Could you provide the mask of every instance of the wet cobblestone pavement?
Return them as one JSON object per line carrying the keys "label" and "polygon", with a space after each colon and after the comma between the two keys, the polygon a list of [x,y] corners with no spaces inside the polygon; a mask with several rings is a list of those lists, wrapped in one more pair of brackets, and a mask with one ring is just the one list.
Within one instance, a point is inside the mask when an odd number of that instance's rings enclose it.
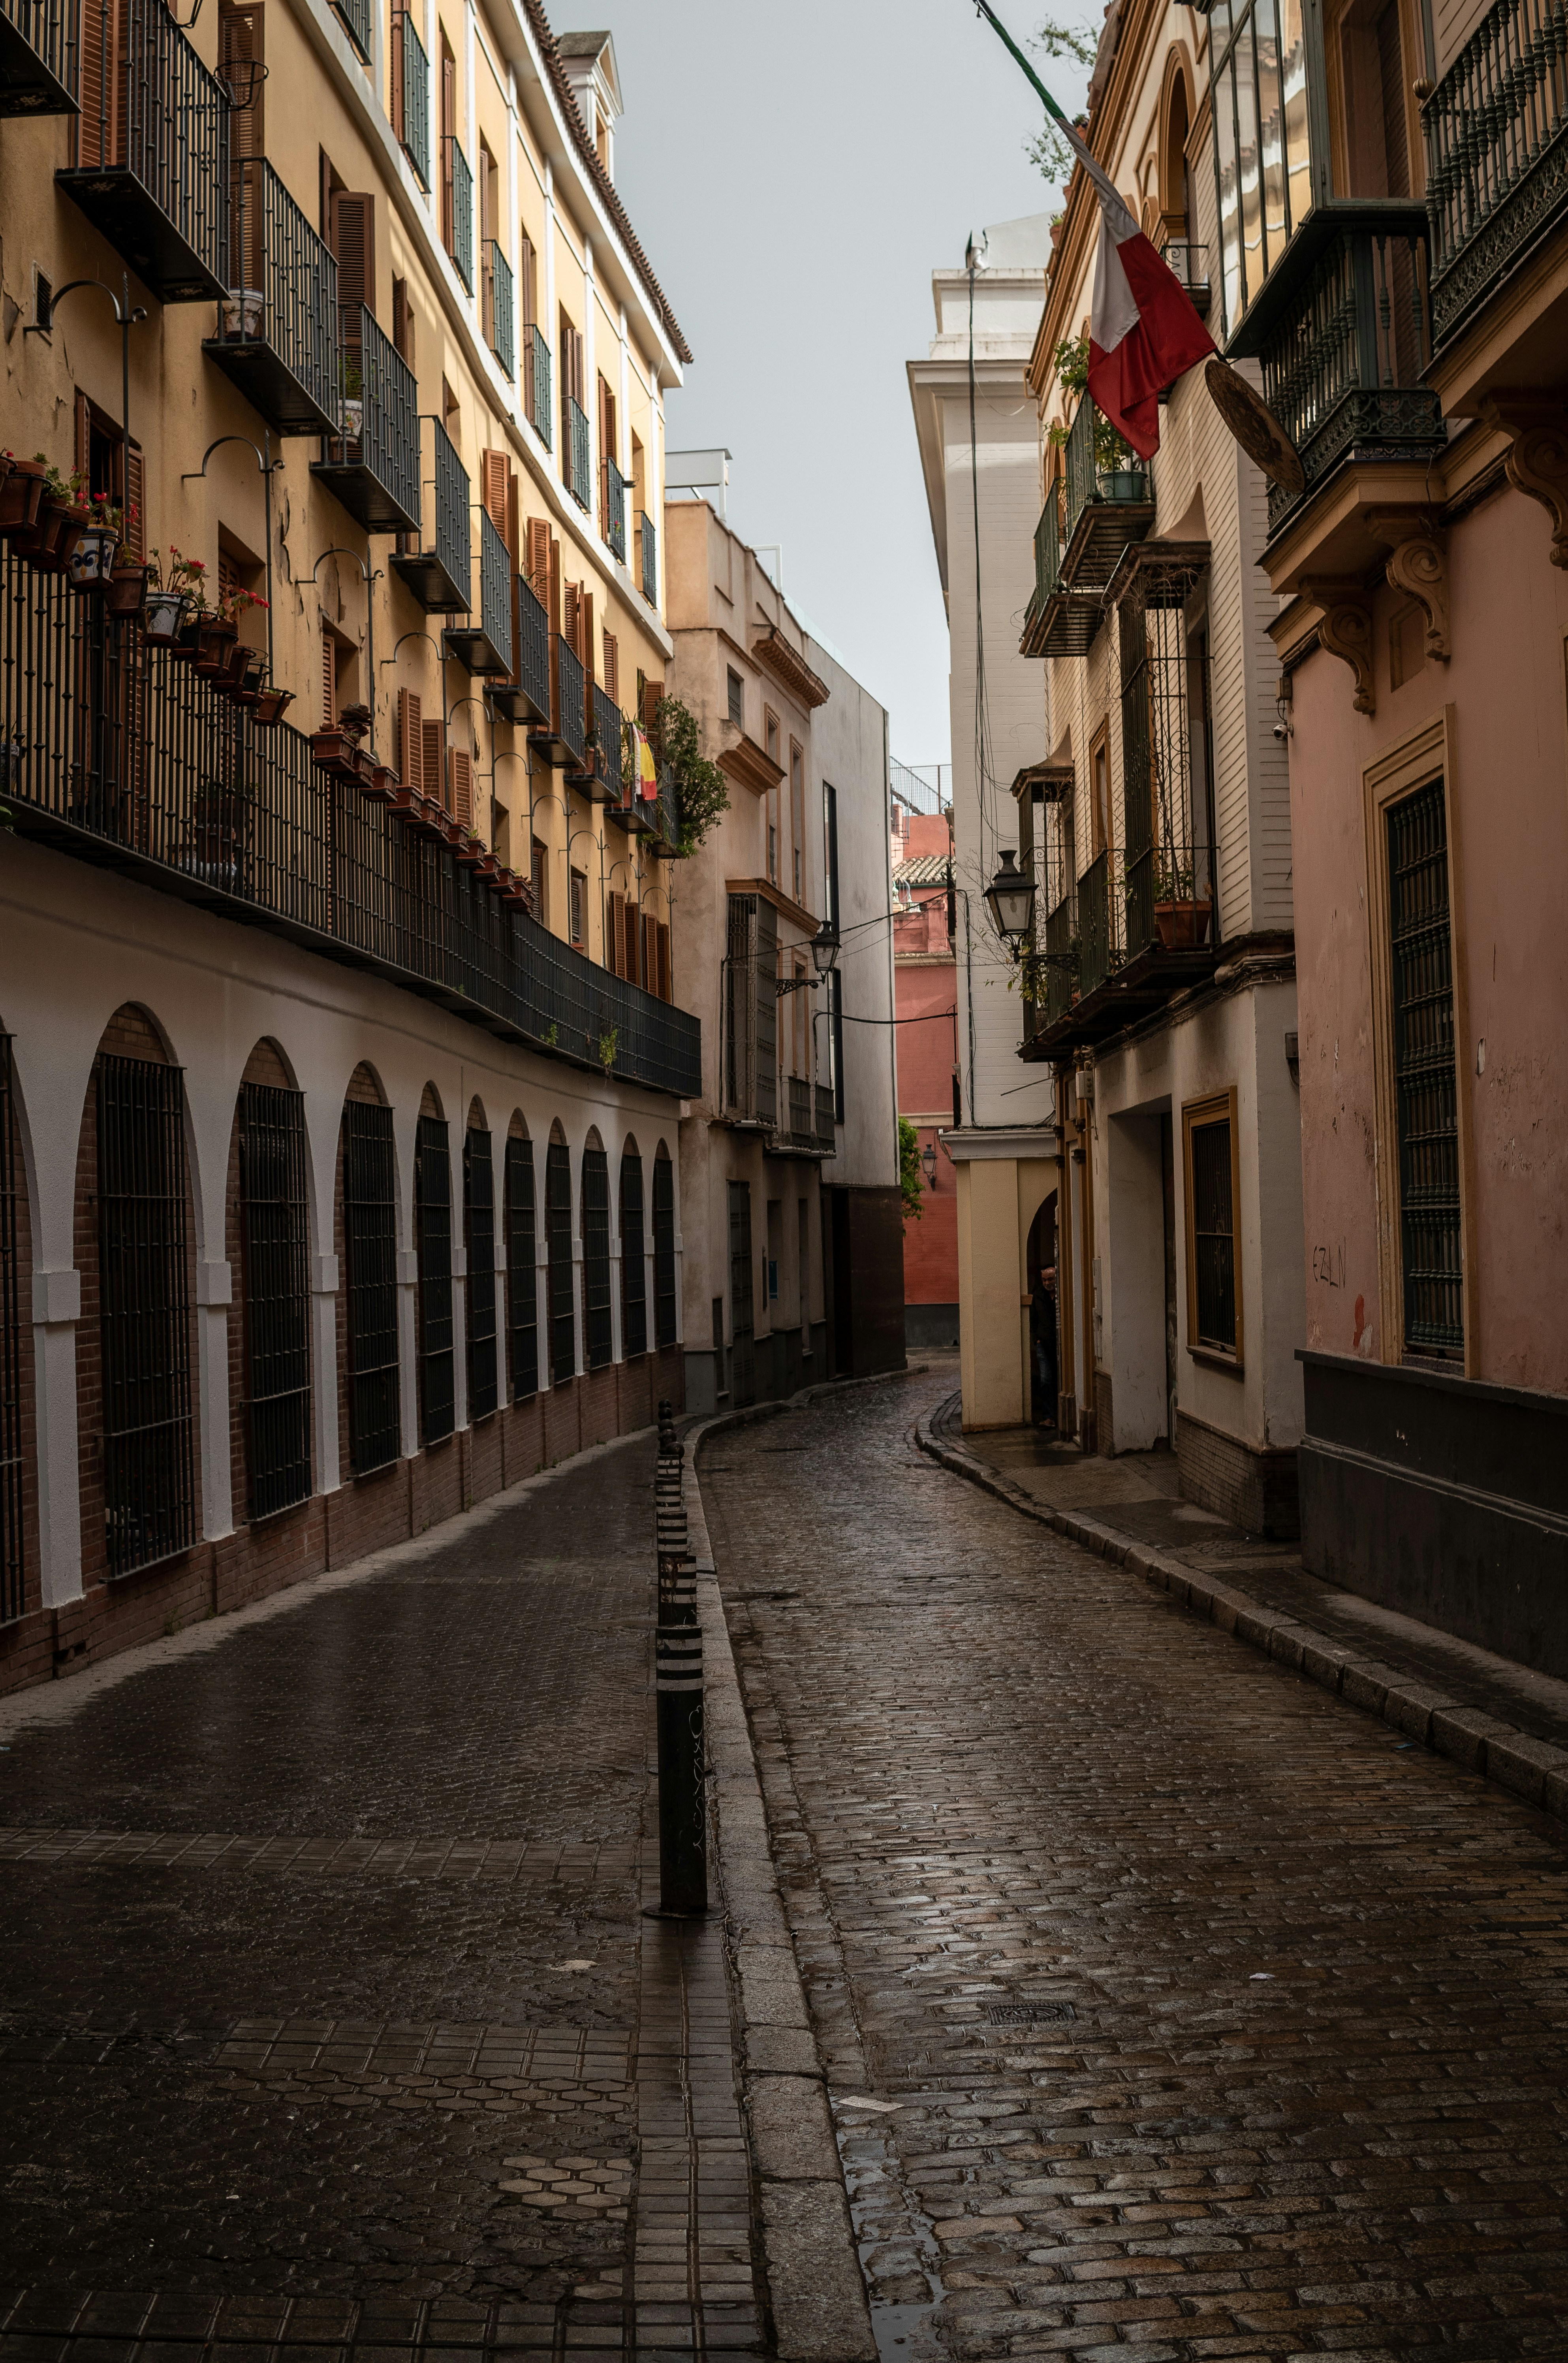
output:
{"label": "wet cobblestone pavement", "polygon": [[752,2353],[760,2341],[720,1936],[641,1919],[651,1821],[652,1441],[635,1440],[393,1554],[356,1580],[306,1587],[196,1652],[7,1703],[0,1723],[0,2352],[8,2363],[337,2363],[343,2357]]}
{"label": "wet cobblestone pavement", "polygon": [[910,1430],[952,1381],[944,1374],[866,1390],[708,1441],[699,1465],[711,1536],[761,1763],[770,1830],[834,2108],[883,2356],[905,2358],[1066,2355],[1182,2358],[1503,2358],[1568,2356],[1568,2165],[1562,2069],[1568,2040],[1568,1861],[1562,1827],[1336,1701],[918,1455]]}

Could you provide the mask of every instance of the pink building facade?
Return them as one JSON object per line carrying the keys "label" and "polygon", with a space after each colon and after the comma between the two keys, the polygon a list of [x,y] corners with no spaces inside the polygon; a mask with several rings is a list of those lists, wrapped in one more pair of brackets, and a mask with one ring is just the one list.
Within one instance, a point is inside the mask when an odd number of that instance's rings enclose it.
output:
{"label": "pink building facade", "polygon": [[954,1082],[956,1061],[956,971],[948,925],[947,882],[951,846],[946,817],[912,813],[901,815],[898,860],[893,871],[896,900],[909,906],[893,921],[899,1110],[919,1134],[924,1187],[920,1218],[906,1217],[903,1227],[905,1323],[908,1348],[940,1348],[957,1345],[959,1296],[956,1175],[938,1136],[955,1121]]}

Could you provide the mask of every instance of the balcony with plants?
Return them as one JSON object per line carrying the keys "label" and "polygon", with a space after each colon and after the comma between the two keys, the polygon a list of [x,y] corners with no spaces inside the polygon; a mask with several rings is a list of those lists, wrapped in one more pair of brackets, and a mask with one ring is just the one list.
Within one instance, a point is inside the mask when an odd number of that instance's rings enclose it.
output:
{"label": "balcony with plants", "polygon": [[568,766],[568,782],[596,802],[613,806],[621,804],[623,796],[624,718],[619,706],[607,691],[590,677],[585,679],[585,738],[583,758],[577,766]]}
{"label": "balcony with plants", "polygon": [[229,286],[219,308],[215,335],[203,341],[205,355],[245,395],[260,416],[281,436],[329,434],[341,426],[337,261],[265,158],[243,159],[235,172],[229,212]]}
{"label": "balcony with plants", "polygon": [[1048,441],[1065,452],[1060,578],[1063,588],[1083,599],[1101,594],[1128,543],[1143,539],[1154,523],[1154,505],[1148,470],[1094,405],[1088,392],[1088,343],[1087,334],[1059,343],[1055,359],[1056,380],[1065,392],[1078,397],[1070,425],[1050,428]]}
{"label": "balcony with plants", "polygon": [[73,89],[75,61],[74,11],[66,0],[0,0],[0,116],[72,115],[77,111]]}
{"label": "balcony with plants", "polygon": [[448,436],[437,419],[425,420],[433,462],[421,488],[434,495],[428,503],[421,501],[421,516],[434,529],[423,549],[395,551],[389,560],[392,571],[403,581],[426,613],[467,613],[470,608],[472,560],[469,535],[469,479]]}
{"label": "balcony with plants", "polygon": [[312,474],[335,495],[366,532],[417,533],[421,516],[417,388],[414,373],[365,306],[342,313],[339,342],[340,397],[335,429],[322,443],[322,456],[312,463]]}
{"label": "balcony with plants", "polygon": [[81,0],[75,83],[79,104],[72,164],[55,174],[59,184],[159,300],[166,304],[224,299],[229,289],[230,111],[228,95],[160,0]]}

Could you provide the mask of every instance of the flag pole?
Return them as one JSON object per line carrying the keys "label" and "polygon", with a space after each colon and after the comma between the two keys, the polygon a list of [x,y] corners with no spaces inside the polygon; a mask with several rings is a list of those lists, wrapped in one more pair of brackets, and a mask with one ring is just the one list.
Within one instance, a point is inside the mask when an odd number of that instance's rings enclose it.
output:
{"label": "flag pole", "polygon": [[1068,120],[1032,67],[1027,58],[1010,36],[987,0],[976,0],[977,13],[991,26],[1035,90],[1051,116],[1065,128],[1069,128]]}

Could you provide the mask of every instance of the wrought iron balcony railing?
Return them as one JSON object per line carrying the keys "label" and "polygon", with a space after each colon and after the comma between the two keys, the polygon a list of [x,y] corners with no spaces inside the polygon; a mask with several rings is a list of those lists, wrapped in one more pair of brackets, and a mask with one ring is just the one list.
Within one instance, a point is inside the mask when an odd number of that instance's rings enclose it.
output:
{"label": "wrought iron balcony railing", "polygon": [[1101,985],[1124,960],[1123,921],[1121,864],[1116,855],[1108,849],[1096,857],[1078,881],[1077,896],[1080,941],[1080,993],[1086,997]]}
{"label": "wrought iron balcony railing", "polygon": [[1360,446],[1375,448],[1380,460],[1397,455],[1430,461],[1447,439],[1438,396],[1419,382],[1432,353],[1426,294],[1426,214],[1417,205],[1386,203],[1378,206],[1317,207],[1263,286],[1228,349],[1258,354],[1262,364],[1264,399],[1300,454],[1307,483],[1304,496],[1270,484],[1268,517],[1270,533]]}
{"label": "wrought iron balcony railing", "polygon": [[547,449],[553,446],[554,416],[552,388],[552,361],[549,348],[541,329],[535,323],[525,330],[525,400],[526,415]]}
{"label": "wrought iron balcony railing", "polygon": [[1177,239],[1167,241],[1160,250],[1162,257],[1187,295],[1201,318],[1207,316],[1211,298],[1208,248],[1206,243]]}
{"label": "wrought iron balcony railing", "polygon": [[229,109],[226,94],[160,0],[80,0],[83,17],[73,165],[56,179],[153,294],[164,304],[221,298],[228,287]]}
{"label": "wrought iron balcony railing", "polygon": [[0,0],[0,116],[73,115],[77,104],[72,93],[76,69],[75,9],[65,0]]}
{"label": "wrought iron balcony railing", "polygon": [[657,607],[657,535],[654,520],[645,512],[639,512],[637,519],[637,560],[639,579],[644,597],[651,606]]}
{"label": "wrought iron balcony railing", "polygon": [[601,463],[601,505],[603,538],[614,556],[624,565],[627,552],[626,526],[627,502],[630,485],[613,460],[606,456]]}
{"label": "wrought iron balcony railing", "polygon": [[269,162],[259,157],[243,159],[236,168],[229,212],[230,291],[220,307],[216,335],[204,342],[204,351],[281,436],[332,433],[340,425],[341,375],[337,341],[337,262]]}
{"label": "wrought iron balcony railing", "polygon": [[514,283],[513,270],[498,240],[485,242],[483,263],[484,311],[486,334],[491,349],[508,379],[515,379],[516,366]]}
{"label": "wrought iron balcony railing", "polygon": [[372,24],[370,0],[332,0],[332,5],[361,61],[367,63],[370,61],[372,46]]}
{"label": "wrought iron balcony railing", "polygon": [[547,613],[525,576],[513,576],[513,670],[509,679],[486,683],[495,711],[513,723],[548,726],[550,718],[550,659]]}
{"label": "wrought iron balcony railing", "polygon": [[546,1047],[597,1072],[613,1040],[614,1075],[676,1096],[695,1097],[701,1087],[698,1019],[599,967],[492,894],[443,848],[408,832],[392,812],[313,762],[308,739],[284,724],[265,729],[175,657],[149,643],[138,622],[108,616],[102,603],[74,596],[64,577],[41,575],[8,555],[0,572],[0,730],[5,800],[17,828],[100,863],[106,860],[148,885],[277,932],[332,958],[347,952],[392,982],[430,998],[489,1031]]}
{"label": "wrought iron balcony railing", "polygon": [[433,516],[434,532],[423,550],[393,553],[390,564],[407,584],[427,613],[468,612],[471,602],[471,549],[469,539],[469,481],[451,440],[437,419],[425,421],[430,429],[433,456],[433,511],[421,510],[426,519]]}
{"label": "wrought iron balcony railing", "polygon": [[394,9],[391,19],[393,126],[420,187],[427,193],[431,185],[430,63],[411,13],[404,9]]}
{"label": "wrought iron balcony railing", "polygon": [[1043,947],[1046,963],[1044,1021],[1048,1026],[1065,1015],[1081,991],[1074,898],[1069,891],[1046,916]]}
{"label": "wrought iron balcony railing", "polygon": [[453,134],[443,141],[443,204],[445,244],[464,288],[471,294],[474,290],[474,192],[472,172],[460,144]]}
{"label": "wrought iron balcony railing", "polygon": [[788,1076],[789,1143],[793,1148],[813,1151],[817,1146],[812,1084],[809,1079],[791,1075]]}
{"label": "wrought iron balcony railing", "polygon": [[814,1087],[815,1130],[818,1147],[831,1156],[835,1152],[835,1100],[833,1087],[817,1082]]}
{"label": "wrought iron balcony railing", "polygon": [[1433,340],[1442,346],[1509,269],[1568,208],[1568,19],[1562,0],[1496,0],[1421,109],[1427,153],[1427,204],[1430,224],[1430,299]]}
{"label": "wrought iron balcony railing", "polygon": [[623,794],[622,780],[624,722],[618,704],[591,677],[585,675],[586,723],[584,759],[576,771],[568,771],[572,783],[599,802],[619,806]]}
{"label": "wrought iron balcony railing", "polygon": [[[322,458],[312,463],[312,472],[328,486],[360,526],[369,531],[417,531],[420,521],[419,431],[416,383],[413,372],[378,326],[368,308],[359,307],[357,343],[347,315],[339,348],[343,370],[343,405],[338,431],[324,441]],[[359,389],[358,435],[348,432],[354,422],[356,372]]]}
{"label": "wrought iron balcony railing", "polygon": [[580,773],[586,769],[586,710],[584,670],[569,642],[559,633],[549,634],[548,718],[533,736],[533,742],[554,766]]}
{"label": "wrought iron balcony railing", "polygon": [[510,679],[513,667],[513,570],[507,546],[487,510],[480,511],[480,611],[465,626],[447,628],[443,644],[458,655],[473,673]]}
{"label": "wrought iron balcony railing", "polygon": [[1152,525],[1154,512],[1147,471],[1101,416],[1087,392],[1081,398],[1067,434],[1066,449],[1066,500],[1060,574],[1063,584],[1078,589],[1106,583],[1128,542],[1141,539]]}
{"label": "wrought iron balcony railing", "polygon": [[590,431],[588,418],[579,404],[569,394],[562,394],[563,470],[566,489],[585,511],[591,512],[592,501],[590,452]]}
{"label": "wrought iron balcony railing", "polygon": [[1060,586],[1059,497],[1057,486],[1053,483],[1034,531],[1034,583],[1026,611],[1020,652],[1027,657],[1043,653],[1041,643],[1050,605]]}

